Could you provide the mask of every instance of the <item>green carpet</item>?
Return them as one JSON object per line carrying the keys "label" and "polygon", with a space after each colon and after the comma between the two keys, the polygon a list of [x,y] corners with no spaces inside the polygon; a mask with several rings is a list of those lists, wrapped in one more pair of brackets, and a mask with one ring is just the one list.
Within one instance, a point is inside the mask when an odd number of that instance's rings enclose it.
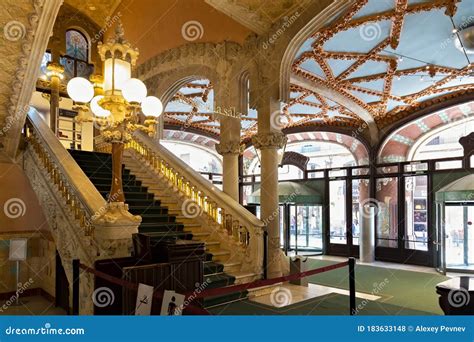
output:
{"label": "green carpet", "polygon": [[[360,265],[356,265],[356,291],[369,293],[383,297],[376,301],[367,301],[357,298],[358,315],[424,315],[443,314],[438,305],[438,297],[435,292],[435,285],[449,278],[441,275],[408,271]],[[213,308],[209,311],[215,315],[349,315],[349,296],[337,294],[331,294],[281,308],[276,308],[246,300]],[[308,280],[312,283],[345,289],[348,289],[348,271],[346,267],[313,276]],[[310,269],[325,266],[336,262],[319,260],[311,260]]]}
{"label": "green carpet", "polygon": [[[356,265],[356,291],[368,293],[379,292],[374,294],[383,297],[376,302],[385,304],[389,304],[397,306],[402,310],[413,310],[426,312],[426,314],[443,314],[438,304],[438,296],[435,289],[435,285],[450,278],[439,274],[418,272],[362,265]],[[348,272],[347,267],[323,273],[310,277],[309,281],[316,284],[348,289]],[[318,268],[324,266],[335,263],[335,262],[319,260],[311,260],[310,269]]]}

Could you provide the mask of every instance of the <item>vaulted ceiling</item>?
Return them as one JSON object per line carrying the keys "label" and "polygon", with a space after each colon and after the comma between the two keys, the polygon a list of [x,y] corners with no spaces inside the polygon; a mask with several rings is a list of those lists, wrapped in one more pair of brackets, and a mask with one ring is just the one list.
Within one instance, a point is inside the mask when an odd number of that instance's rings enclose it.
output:
{"label": "vaulted ceiling", "polygon": [[[282,128],[333,127],[357,128],[363,124],[364,118],[338,99],[346,99],[364,109],[373,119],[378,129],[384,129],[421,107],[455,96],[462,95],[474,88],[472,56],[458,47],[458,35],[453,31],[474,24],[474,2],[467,0],[460,1],[444,0],[429,1],[419,0],[358,0],[345,14],[329,23],[322,29],[313,33],[301,47],[292,66],[293,80],[297,78],[300,82],[293,82],[290,87],[290,101],[284,105],[282,112],[285,119],[280,122]],[[214,114],[212,85],[208,82],[199,86],[196,82],[180,90],[166,110],[167,123],[197,128],[215,136],[219,136],[219,122]],[[246,140],[256,132],[257,113],[249,108],[248,115],[242,117],[242,139]],[[314,90],[314,84],[325,87],[338,94],[337,99]],[[222,6],[237,6],[236,1],[222,1]],[[255,7],[258,1],[251,1]],[[250,5],[245,8],[250,11]]]}
{"label": "vaulted ceiling", "polygon": [[64,3],[69,5],[75,8],[81,12],[95,22],[98,26],[102,27],[106,25],[107,20],[114,12],[122,0],[89,0],[85,1],[71,0],[64,0]]}
{"label": "vaulted ceiling", "polygon": [[299,7],[303,7],[312,0],[274,0],[270,1],[252,0],[205,0],[205,2],[234,19],[254,32],[260,34],[264,34],[270,29],[271,25],[281,18],[292,13]]}
{"label": "vaulted ceiling", "polygon": [[313,34],[301,47],[292,66],[293,77],[301,81],[292,85],[292,100],[285,109],[292,120],[288,125],[355,125],[359,114],[350,111],[342,105],[326,99],[311,91],[313,85],[321,86],[336,92],[349,101],[357,104],[371,115],[380,130],[420,107],[435,101],[464,93],[474,88],[472,56],[457,48],[458,36],[453,30],[474,24],[474,2],[470,0],[457,1],[447,0],[426,1],[422,0],[358,0],[347,13]]}

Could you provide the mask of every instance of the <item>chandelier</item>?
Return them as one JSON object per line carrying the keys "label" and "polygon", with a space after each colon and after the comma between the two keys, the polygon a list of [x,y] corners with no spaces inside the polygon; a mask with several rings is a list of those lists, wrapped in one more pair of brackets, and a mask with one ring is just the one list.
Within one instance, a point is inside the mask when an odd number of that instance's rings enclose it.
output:
{"label": "chandelier", "polygon": [[[122,184],[122,165],[124,145],[131,139],[131,134],[137,130],[142,130],[150,135],[154,135],[157,121],[163,110],[163,105],[157,97],[147,95],[147,88],[141,80],[131,77],[132,67],[134,67],[139,54],[137,49],[132,47],[129,42],[125,40],[122,26],[120,22],[116,28],[115,37],[106,42],[98,44],[98,50],[104,65],[103,78],[103,94],[95,94],[94,85],[86,79],[81,77],[76,77],[70,80],[67,85],[67,93],[74,102],[73,110],[77,110],[76,122],[94,122],[99,129],[104,141],[112,144],[112,186],[109,196],[109,202],[125,202]],[[140,112],[144,115],[145,119],[141,120]]]}

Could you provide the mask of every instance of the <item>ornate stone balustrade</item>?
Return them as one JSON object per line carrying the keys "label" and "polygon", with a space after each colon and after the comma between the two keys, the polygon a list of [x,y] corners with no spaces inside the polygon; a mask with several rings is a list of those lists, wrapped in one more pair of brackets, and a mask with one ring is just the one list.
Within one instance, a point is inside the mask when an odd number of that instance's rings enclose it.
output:
{"label": "ornate stone balustrade", "polygon": [[[25,171],[44,211],[69,282],[73,284],[72,273],[72,259],[80,259],[82,263],[93,267],[95,260],[102,258],[119,257],[130,255],[132,233],[137,232],[141,218],[133,216],[126,211],[126,205],[119,203],[112,204],[106,202],[86,175],[52,132],[44,121],[34,109],[29,110],[25,132],[28,144],[23,157]],[[90,275],[81,275],[81,297],[80,314],[92,314],[91,294],[94,288],[93,279]]]}
{"label": "ornate stone balustrade", "polygon": [[233,238],[245,249],[246,261],[253,263],[251,269],[258,274],[263,274],[263,235],[264,223],[258,219],[236,201],[226,194],[215,187],[194,170],[161,145],[141,132],[136,132],[133,139],[125,147],[133,150],[158,174],[166,178],[171,185],[187,198],[195,203],[203,214],[207,215]]}

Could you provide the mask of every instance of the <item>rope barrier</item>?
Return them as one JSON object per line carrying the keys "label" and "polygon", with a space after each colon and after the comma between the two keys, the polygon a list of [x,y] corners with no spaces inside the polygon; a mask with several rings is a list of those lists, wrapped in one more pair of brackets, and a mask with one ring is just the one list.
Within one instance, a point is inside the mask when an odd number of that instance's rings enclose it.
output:
{"label": "rope barrier", "polygon": [[[336,264],[327,266],[312,270],[288,275],[270,279],[262,280],[258,280],[250,283],[242,284],[235,285],[222,288],[218,288],[205,290],[198,294],[194,295],[194,298],[200,298],[225,294],[255,288],[272,285],[277,283],[296,280],[305,277],[313,275],[348,266],[349,263],[347,261]],[[189,292],[184,295],[189,296],[191,292]]]}
{"label": "rope barrier", "polygon": [[[89,273],[93,274],[98,277],[108,281],[112,283],[129,289],[134,291],[138,291],[138,284],[129,282],[124,280],[94,269],[82,264],[79,264],[79,267]],[[185,309],[190,313],[201,315],[211,315],[208,311],[202,308],[192,305],[188,305]],[[161,300],[163,299],[163,292],[153,292],[153,298]]]}
{"label": "rope barrier", "polygon": [[[347,261],[311,270],[270,279],[258,280],[250,283],[234,285],[226,287],[205,290],[201,292],[189,291],[185,293],[185,300],[192,298],[191,302],[197,299],[208,297],[217,296],[265,286],[268,286],[283,282],[296,280],[302,278],[337,269],[350,265],[350,261]],[[115,277],[103,272],[94,269],[79,263],[79,267],[85,271],[114,284],[130,289],[134,291],[138,291],[138,284],[134,283]],[[187,312],[202,315],[211,315],[208,311],[199,307],[191,305],[187,305],[185,309]],[[165,291],[161,292],[154,292],[153,298],[160,300],[162,300]],[[351,294],[351,315],[352,313],[352,296]],[[354,291],[354,297],[355,295],[355,288]]]}

